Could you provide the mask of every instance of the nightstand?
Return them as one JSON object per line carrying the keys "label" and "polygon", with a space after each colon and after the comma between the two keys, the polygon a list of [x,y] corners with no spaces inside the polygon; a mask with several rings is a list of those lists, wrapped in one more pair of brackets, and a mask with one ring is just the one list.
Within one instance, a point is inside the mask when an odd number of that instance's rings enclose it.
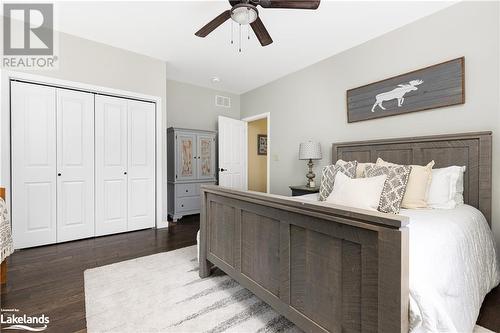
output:
{"label": "nightstand", "polygon": [[309,187],[305,185],[299,185],[297,186],[289,186],[292,192],[292,196],[297,196],[315,193],[318,193],[319,191],[319,187]]}

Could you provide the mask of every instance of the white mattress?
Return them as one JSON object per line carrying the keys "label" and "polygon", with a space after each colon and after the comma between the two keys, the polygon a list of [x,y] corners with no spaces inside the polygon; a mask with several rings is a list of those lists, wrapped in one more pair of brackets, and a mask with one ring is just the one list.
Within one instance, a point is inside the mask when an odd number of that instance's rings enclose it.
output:
{"label": "white mattress", "polygon": [[[461,205],[454,209],[448,210],[435,209],[401,210],[400,214],[410,218],[409,230],[410,280],[410,329],[411,333],[436,332],[472,332],[479,314],[480,308],[486,294],[500,282],[500,272],[492,233],[482,213],[475,208],[467,205]],[[317,193],[293,198],[298,200],[317,201]]]}

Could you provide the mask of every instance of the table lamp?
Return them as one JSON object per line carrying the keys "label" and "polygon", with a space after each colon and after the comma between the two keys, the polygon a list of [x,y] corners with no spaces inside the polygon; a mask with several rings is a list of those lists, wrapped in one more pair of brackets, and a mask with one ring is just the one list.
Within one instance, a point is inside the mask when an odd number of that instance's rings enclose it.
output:
{"label": "table lamp", "polygon": [[314,181],[315,175],[313,171],[313,160],[322,160],[321,145],[311,141],[307,141],[309,142],[300,143],[299,150],[299,160],[309,160],[308,164],[309,168],[309,172],[306,174],[307,180],[307,187],[315,187],[315,183]]}

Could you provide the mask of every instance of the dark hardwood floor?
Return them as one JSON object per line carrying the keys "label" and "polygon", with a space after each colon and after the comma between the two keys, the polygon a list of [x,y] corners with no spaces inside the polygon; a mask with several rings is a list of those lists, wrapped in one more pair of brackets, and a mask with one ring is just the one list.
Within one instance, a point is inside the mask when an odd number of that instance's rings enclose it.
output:
{"label": "dark hardwood floor", "polygon": [[497,286],[487,295],[482,305],[479,317],[477,322],[478,324],[495,332],[500,332],[500,286]]}
{"label": "dark hardwood floor", "polygon": [[84,281],[83,274],[84,270],[135,258],[172,250],[196,244],[196,234],[199,228],[199,216],[184,217],[180,222],[166,229],[152,229],[59,244],[17,251],[8,258],[8,278],[6,288],[1,289],[1,309],[8,309],[16,308],[20,310],[19,314],[36,315],[44,314],[49,317],[50,323],[46,332],[59,332],[63,333],[84,332],[86,327],[85,314]]}
{"label": "dark hardwood floor", "polygon": [[[157,253],[176,249],[195,244],[196,233],[199,228],[199,216],[184,217],[180,222],[167,229],[153,229],[41,247],[17,251],[8,259],[9,268],[7,286],[1,290],[1,308],[6,309],[16,308],[20,310],[20,314],[35,315],[44,314],[50,318],[50,323],[46,332],[59,332],[66,333],[86,331],[83,271],[87,269]],[[482,308],[478,324],[496,332],[500,332],[500,291],[498,286],[487,296]]]}

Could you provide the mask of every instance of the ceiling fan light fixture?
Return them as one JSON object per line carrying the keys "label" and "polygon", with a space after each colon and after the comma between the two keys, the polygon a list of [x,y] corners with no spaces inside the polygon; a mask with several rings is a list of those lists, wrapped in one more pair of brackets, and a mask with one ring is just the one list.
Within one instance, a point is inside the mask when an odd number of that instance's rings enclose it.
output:
{"label": "ceiling fan light fixture", "polygon": [[258,17],[258,11],[256,7],[252,5],[248,4],[238,4],[233,7],[231,11],[231,19],[237,23],[241,25],[245,25],[253,23]]}

